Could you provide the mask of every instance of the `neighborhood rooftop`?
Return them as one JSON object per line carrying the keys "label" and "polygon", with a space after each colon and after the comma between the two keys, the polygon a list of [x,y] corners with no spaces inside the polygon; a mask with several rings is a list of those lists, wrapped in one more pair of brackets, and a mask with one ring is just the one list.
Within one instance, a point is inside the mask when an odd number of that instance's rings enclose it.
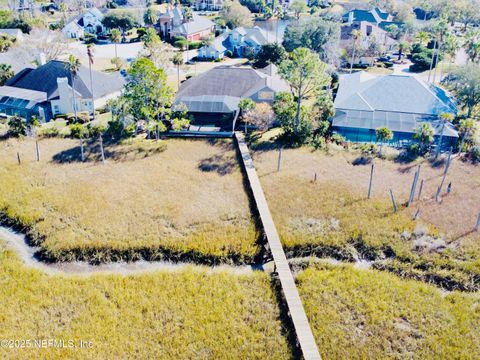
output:
{"label": "neighborhood rooftop", "polygon": [[[7,81],[6,85],[12,87],[33,90],[43,92],[47,94],[48,100],[58,96],[58,89],[57,78],[67,78],[70,86],[72,85],[72,80],[70,71],[66,67],[66,63],[62,61],[53,60],[35,69],[31,68],[26,68],[19,72],[12,78]],[[124,83],[123,78],[118,74],[107,74],[95,71],[92,78],[95,91],[95,97],[101,97],[113,91],[120,90]],[[92,96],[90,91],[88,69],[82,65],[75,80],[75,91],[83,97],[88,98]]]}
{"label": "neighborhood rooftop", "polygon": [[244,67],[220,66],[187,81],[182,85],[177,94],[177,98],[181,98],[185,96],[212,95],[217,95],[239,97],[247,97],[257,88],[270,85],[274,87],[280,91],[289,89],[286,83],[281,80],[276,74],[272,76],[265,73],[260,70]]}
{"label": "neighborhood rooftop", "polygon": [[456,106],[449,96],[442,90],[437,87],[426,84],[415,76],[401,75],[395,75],[377,76],[369,74],[365,72],[359,72],[352,75],[341,76],[340,85],[335,102],[336,107],[344,109],[374,111],[383,111],[420,114],[437,114],[443,112],[456,113]]}
{"label": "neighborhood rooftop", "polygon": [[[421,122],[430,122],[437,136],[442,130],[442,123],[437,116],[442,113],[456,113],[456,106],[452,99],[441,89],[435,86],[426,84],[414,76],[398,75],[389,75],[377,76],[362,72],[353,74],[345,75],[341,77],[337,96],[334,103],[336,112],[332,122],[333,127],[348,138],[352,136],[352,131],[360,132],[365,131],[371,131],[383,127],[387,127],[395,133],[412,134]],[[451,124],[446,124],[444,131],[444,136],[458,138],[458,133]],[[352,138],[356,137],[356,132]]]}

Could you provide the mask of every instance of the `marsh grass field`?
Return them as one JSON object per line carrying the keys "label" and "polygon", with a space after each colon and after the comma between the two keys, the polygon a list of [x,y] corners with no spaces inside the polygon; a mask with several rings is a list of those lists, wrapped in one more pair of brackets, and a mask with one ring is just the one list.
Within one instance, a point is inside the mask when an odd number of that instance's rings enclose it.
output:
{"label": "marsh grass field", "polygon": [[[421,199],[408,208],[404,206],[407,200],[417,163],[399,163],[389,160],[375,159],[375,173],[372,199],[368,200],[367,195],[370,171],[370,165],[353,165],[360,154],[356,151],[337,150],[327,153],[306,148],[282,150],[281,171],[277,173],[278,150],[257,144],[254,159],[272,214],[289,257],[309,256],[330,257],[342,260],[353,261],[359,258],[373,261],[375,267],[394,272],[400,275],[435,283],[450,290],[455,289],[475,291],[480,289],[480,233],[473,231],[480,206],[480,167],[464,163],[457,159],[453,161],[442,192],[442,203],[437,203],[434,198],[444,170],[442,162],[435,166],[424,160],[420,178],[425,179]],[[388,189],[394,192],[399,210],[394,213]],[[452,193],[446,194],[446,186],[452,181]],[[418,209],[421,213],[417,221],[412,218]]]}
{"label": "marsh grass field", "polygon": [[480,345],[478,330],[480,326],[480,294],[460,292],[444,293],[437,288],[417,281],[403,279],[391,274],[374,270],[358,270],[350,266],[334,266],[317,264],[309,267],[297,275],[299,291],[323,358],[336,359],[479,359]]}
{"label": "marsh grass field", "polygon": [[80,340],[92,342],[92,349],[65,348],[17,349],[1,347],[0,359],[188,359],[246,359],[261,358],[290,359],[291,355],[286,339],[283,335],[278,306],[267,274],[261,272],[245,275],[223,272],[212,274],[194,267],[176,272],[163,271],[131,276],[98,274],[90,277],[49,275],[25,267],[0,238],[0,309],[0,339],[43,339],[74,340],[78,346]]}
{"label": "marsh grass field", "polygon": [[[95,263],[122,260],[148,259],[189,260],[193,265],[177,271],[159,271],[135,275],[97,274],[86,276],[48,275],[26,266],[0,241],[0,339],[81,339],[94,342],[93,349],[0,349],[0,359],[53,358],[272,359],[294,359],[284,311],[276,293],[278,286],[266,271],[243,274],[226,271],[212,273],[193,264],[198,263],[250,263],[259,250],[259,235],[233,144],[228,140],[129,140],[116,145],[106,144],[107,163],[101,163],[98,142],[88,142],[85,162],[81,162],[78,140],[53,139],[40,140],[41,161],[35,161],[35,143],[30,139],[0,141],[0,209],[3,219],[28,232],[33,243],[41,246],[44,260],[61,261],[86,260]],[[373,199],[366,199],[369,166],[353,165],[359,154],[354,151],[322,152],[304,148],[283,150],[280,174],[276,172],[277,154],[271,146],[252,146],[254,162],[288,257],[326,257],[351,262],[361,259],[370,261],[373,268],[359,270],[350,265],[304,260],[295,274],[299,292],[323,358],[409,358],[422,359],[479,358],[480,298],[479,294],[480,236],[468,229],[479,196],[479,169],[455,160],[448,179],[454,183],[452,194],[443,194],[442,205],[431,200],[443,169],[441,165],[421,164],[425,180],[424,196],[411,209],[404,206],[416,165],[377,160]],[[400,210],[394,214],[386,192],[394,188]],[[411,215],[420,207],[422,216],[414,222]],[[21,164],[17,163],[16,152],[20,152]]]}
{"label": "marsh grass field", "polygon": [[[26,229],[33,243],[42,246],[42,255],[46,260],[59,261],[85,260],[93,262],[145,259],[179,259],[205,263],[233,262],[238,263],[250,263],[257,252],[257,232],[232,143],[228,140],[211,141],[201,140],[164,140],[158,141],[138,139],[129,140],[119,145],[106,145],[107,163],[102,165],[98,143],[88,143],[86,148],[87,160],[81,163],[79,141],[53,138],[40,140],[41,161],[36,161],[35,142],[30,139],[4,141],[0,143],[0,211],[4,219]],[[21,158],[21,166],[17,162],[17,151]]]}

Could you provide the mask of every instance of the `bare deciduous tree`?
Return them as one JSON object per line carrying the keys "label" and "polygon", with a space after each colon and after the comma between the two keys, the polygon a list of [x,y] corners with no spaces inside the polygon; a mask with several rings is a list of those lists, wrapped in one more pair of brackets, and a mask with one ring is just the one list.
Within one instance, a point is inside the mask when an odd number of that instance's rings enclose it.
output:
{"label": "bare deciduous tree", "polygon": [[271,106],[267,103],[258,103],[256,107],[248,111],[243,115],[243,119],[245,122],[255,126],[258,130],[263,132],[269,129],[275,119],[275,115],[273,110]]}
{"label": "bare deciduous tree", "polygon": [[68,43],[61,32],[44,29],[34,28],[29,35],[25,35],[27,39],[22,43],[22,47],[27,53],[27,54],[35,58],[41,53],[44,53],[47,61],[59,58],[67,54],[68,48]]}

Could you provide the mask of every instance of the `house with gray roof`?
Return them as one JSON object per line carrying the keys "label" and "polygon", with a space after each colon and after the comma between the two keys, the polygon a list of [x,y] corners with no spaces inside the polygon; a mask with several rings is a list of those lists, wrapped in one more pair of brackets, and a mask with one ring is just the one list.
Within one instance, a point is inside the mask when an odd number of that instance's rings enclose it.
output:
{"label": "house with gray roof", "polygon": [[232,130],[232,122],[238,112],[240,99],[249,98],[258,103],[262,102],[273,103],[276,94],[281,91],[289,91],[290,89],[287,83],[279,77],[275,65],[270,65],[263,69],[254,69],[250,67],[220,66],[192,78],[184,82],[177,93],[175,103],[184,103],[194,118],[193,125],[214,125]]}
{"label": "house with gray roof", "polygon": [[[73,113],[75,108],[78,112],[85,111],[93,113],[92,95],[88,68],[82,66],[73,80],[71,74],[67,69],[64,61],[53,60],[36,68],[26,68],[22,70],[6,82],[5,86],[0,87],[0,113],[8,115],[18,115],[27,119],[34,115],[38,117],[43,121],[50,121],[55,115]],[[118,74],[106,74],[94,71],[92,76],[95,107],[102,107],[108,99],[119,95],[124,83],[123,77]],[[73,91],[75,95],[75,105],[73,101]]]}
{"label": "house with gray roof", "polygon": [[362,21],[349,24],[344,24],[341,26],[340,45],[343,49],[352,44],[354,40],[352,33],[356,30],[360,32],[360,46],[362,46],[364,50],[368,49],[371,43],[375,42],[382,46],[387,51],[393,51],[398,45],[398,41],[392,38],[388,32],[376,25],[365,21]]}
{"label": "house with gray roof", "polygon": [[243,57],[255,56],[261,48],[261,46],[269,42],[268,36],[266,31],[257,26],[250,28],[239,27],[224,33],[215,38],[211,44],[201,47],[198,51],[198,58],[203,59],[220,59],[224,57],[227,51],[230,51],[234,56]]}
{"label": "house with gray roof", "polygon": [[400,75],[389,75],[375,76],[362,71],[357,73],[341,76],[338,91],[334,103],[336,112],[332,120],[333,129],[351,141],[366,142],[376,141],[376,128],[388,127],[394,134],[393,142],[399,144],[410,141],[418,126],[422,123],[427,122],[431,124],[435,132],[435,136],[439,136],[443,132],[445,139],[444,144],[448,145],[456,141],[458,134],[453,125],[449,123],[444,124],[439,118],[439,114],[446,113],[456,114],[457,110],[455,103],[447,93],[439,87],[426,83],[414,76]]}
{"label": "house with gray roof", "polygon": [[159,15],[158,27],[162,36],[168,38],[176,36],[182,36],[191,41],[198,41],[208,36],[210,36],[214,29],[215,25],[211,20],[206,17],[200,16],[195,13],[192,14],[192,18],[188,21],[184,18],[182,7],[176,5],[172,8],[168,8],[166,12]]}
{"label": "house with gray roof", "polygon": [[346,13],[342,17],[342,21],[345,23],[351,24],[363,22],[367,22],[371,24],[375,25],[385,30],[391,25],[395,25],[399,27],[403,25],[403,23],[393,21],[393,16],[377,7],[370,10],[358,9],[353,9]]}

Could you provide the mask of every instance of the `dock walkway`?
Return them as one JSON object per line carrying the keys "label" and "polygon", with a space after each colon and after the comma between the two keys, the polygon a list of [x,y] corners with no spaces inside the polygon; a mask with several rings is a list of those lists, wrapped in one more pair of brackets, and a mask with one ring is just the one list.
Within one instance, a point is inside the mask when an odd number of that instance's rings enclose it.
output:
{"label": "dock walkway", "polygon": [[245,141],[243,133],[236,132],[235,135],[248,179],[261,220],[263,227],[273,258],[291,319],[294,326],[296,337],[303,356],[306,360],[321,359],[319,352],[302,303],[290,268],[277,231],[274,223],[262,188],[247,145]]}

